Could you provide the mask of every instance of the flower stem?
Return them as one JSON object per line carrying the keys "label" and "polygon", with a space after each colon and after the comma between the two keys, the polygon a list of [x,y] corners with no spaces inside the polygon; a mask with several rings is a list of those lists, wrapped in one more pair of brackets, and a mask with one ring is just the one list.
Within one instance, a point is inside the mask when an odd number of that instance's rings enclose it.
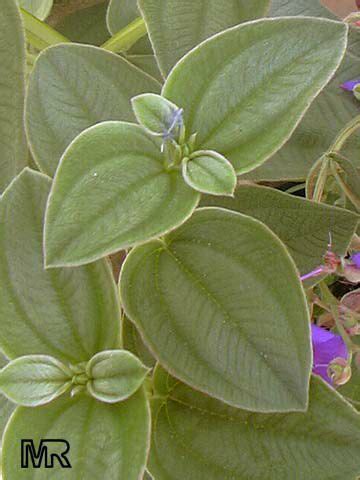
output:
{"label": "flower stem", "polygon": [[70,43],[70,40],[65,37],[48,25],[35,17],[25,10],[20,8],[23,17],[24,25],[26,32],[26,37],[29,44],[35,48],[40,51],[50,46],[59,44],[60,43]]}
{"label": "flower stem", "polygon": [[329,159],[325,155],[322,160],[317,180],[315,186],[312,200],[316,202],[321,202],[324,191],[324,190],[328,175]]}
{"label": "flower stem", "polygon": [[358,115],[352,120],[348,123],[340,133],[331,147],[328,153],[330,154],[333,153],[339,153],[341,149],[344,145],[350,136],[360,128],[360,115]]}
{"label": "flower stem", "polygon": [[146,24],[142,18],[137,18],[132,22],[113,36],[102,45],[103,49],[116,53],[127,51],[132,46],[141,38],[146,35],[147,31]]}

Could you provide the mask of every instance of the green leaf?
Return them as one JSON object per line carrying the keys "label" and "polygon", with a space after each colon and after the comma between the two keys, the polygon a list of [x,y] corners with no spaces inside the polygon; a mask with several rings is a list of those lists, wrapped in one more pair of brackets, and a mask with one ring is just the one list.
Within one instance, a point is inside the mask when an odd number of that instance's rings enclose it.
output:
{"label": "green leaf", "polygon": [[354,404],[357,409],[360,410],[360,370],[355,364],[352,369],[352,376],[350,380],[343,386],[339,387],[339,393],[345,397],[349,401]]}
{"label": "green leaf", "polygon": [[[332,80],[314,101],[289,141],[267,162],[246,176],[257,181],[264,180],[276,180],[305,179],[314,162],[332,145],[334,139],[346,125],[350,121],[359,113],[359,105],[354,96],[348,92],[341,91],[340,85],[347,80],[359,77],[360,65],[358,52],[360,39],[359,29],[350,27],[347,53],[340,67]],[[275,16],[282,16],[293,15],[321,17],[332,19],[338,18],[323,6],[318,0],[273,0],[270,15]],[[359,166],[360,133],[356,133],[347,143],[343,153],[354,161]]]}
{"label": "green leaf", "polygon": [[12,179],[27,163],[27,148],[23,124],[24,106],[25,84],[24,72],[25,68],[25,41],[20,14],[14,0],[3,0],[0,10],[0,65],[2,65],[1,73],[0,94],[0,194]]}
{"label": "green leaf", "polygon": [[44,20],[49,14],[52,8],[53,4],[53,0],[18,0],[19,6],[41,20]]}
{"label": "green leaf", "polygon": [[160,152],[161,140],[150,136],[139,126],[121,122],[107,122],[87,130],[77,138],[67,150],[63,157],[55,178],[47,210],[45,232],[46,262],[47,266],[76,265],[86,263],[124,248],[159,236],[181,224],[191,215],[199,200],[199,194],[186,185],[179,170],[166,170],[164,155]]}
{"label": "green leaf", "polygon": [[139,124],[143,126],[149,133],[157,135],[162,135],[170,129],[174,124],[175,117],[180,108],[159,95],[153,94],[143,94],[133,98],[131,101],[134,113]]}
{"label": "green leaf", "polygon": [[188,158],[183,161],[183,176],[186,182],[193,188],[203,193],[208,193],[212,195],[223,195],[232,196],[236,187],[237,179],[236,174],[232,165],[226,158],[216,152],[208,151],[197,151]]}
{"label": "green leaf", "polygon": [[120,278],[121,298],[126,314],[136,325],[149,348],[159,361],[178,378],[192,386],[232,405],[256,411],[285,411],[306,409],[311,360],[308,313],[303,291],[294,265],[285,248],[270,230],[255,219],[233,212],[215,208],[198,209],[187,223],[161,241],[153,241],[132,250],[125,261]]}
{"label": "green leaf", "polygon": [[154,55],[144,54],[132,54],[125,57],[128,61],[142,70],[157,80],[162,83],[163,82],[163,78],[160,73],[158,67],[156,60]]}
{"label": "green leaf", "polygon": [[154,358],[144,343],[138,331],[133,323],[124,315],[122,323],[122,335],[123,345],[125,349],[133,353],[141,360],[143,364],[150,368],[154,367],[156,362]]}
{"label": "green leaf", "polygon": [[[0,449],[1,447],[2,437],[7,423],[11,415],[15,408],[15,405],[11,402],[4,396],[0,394]],[[4,366],[8,363],[8,359],[0,352],[0,367]],[[1,456],[1,449],[0,451],[0,458]],[[0,469],[1,471],[1,466]]]}
{"label": "green leaf", "polygon": [[75,42],[92,44],[98,46],[103,44],[110,36],[107,28],[106,21],[107,1],[86,8],[82,8],[69,15],[66,15],[60,22],[56,24],[56,30]]}
{"label": "green leaf", "polygon": [[[293,258],[301,274],[308,273],[323,263],[323,257],[326,252],[330,233],[332,240],[332,248],[334,252],[341,256],[346,253],[359,220],[359,216],[346,210],[317,203],[297,197],[266,187],[242,185],[237,188],[234,199],[218,198],[210,196],[202,198],[202,205],[223,207],[251,216],[264,223],[283,241]],[[316,282],[316,279],[308,284]]]}
{"label": "green leaf", "polygon": [[156,480],[206,479],[211,480],[287,480],[328,480],[332,479],[353,480],[360,474],[359,452],[360,444],[360,417],[338,394],[319,379],[313,378],[311,382],[309,410],[305,413],[279,414],[258,414],[232,408],[190,389],[179,382],[175,385],[165,398],[154,403],[153,438],[150,459],[148,468]]}
{"label": "green leaf", "polygon": [[183,58],[172,71],[165,83],[163,95],[184,109],[184,121],[189,133],[198,133],[196,149],[216,150],[232,162],[237,173],[245,173],[262,164],[288,140],[311,103],[329,81],[341,62],[346,48],[347,27],[342,23],[312,18],[282,18],[262,20],[229,29],[206,41]]}
{"label": "green leaf", "polygon": [[208,0],[204,2],[200,0],[140,0],[139,5],[148,27],[149,33],[161,71],[165,77],[178,60],[195,46],[211,36],[229,27],[264,16],[269,6],[269,0],[229,0],[222,2],[215,0]]}
{"label": "green leaf", "polygon": [[140,360],[131,353],[124,350],[112,350],[98,353],[91,359],[87,365],[86,370],[87,375],[90,380],[87,384],[87,388],[89,392],[94,398],[107,403],[115,403],[125,400],[136,392],[142,384],[149,371],[141,362]]}
{"label": "green leaf", "polygon": [[0,389],[3,394],[13,402],[19,405],[33,407],[43,405],[52,401],[64,393],[70,386],[72,375],[71,370],[53,357],[42,355],[30,355],[17,358],[8,363],[0,372]]}
{"label": "green leaf", "polygon": [[53,356],[66,363],[76,363],[89,360],[98,351],[119,347],[120,314],[117,295],[111,271],[107,262],[101,261],[87,267],[71,269],[44,270],[43,261],[43,220],[46,203],[51,184],[50,179],[43,175],[27,169],[21,173],[4,193],[0,201],[0,220],[2,227],[0,231],[0,347],[9,358],[39,353]]}
{"label": "green leaf", "polygon": [[107,120],[134,120],[130,100],[135,95],[147,92],[158,92],[160,88],[158,82],[119,56],[93,46],[64,44],[47,49],[40,55],[30,78],[26,110],[26,126],[31,149],[35,160],[43,172],[50,175],[54,174],[61,156],[72,140],[85,129],[97,123]]}
{"label": "green leaf", "polygon": [[[72,399],[64,398],[41,408],[27,408],[19,407],[11,419],[5,434],[2,460],[4,477],[8,480],[42,480],[66,478],[100,480],[137,480],[142,478],[146,462],[149,443],[150,419],[147,402],[144,394],[141,390],[126,401],[113,405],[96,401],[90,397],[80,395]],[[29,469],[22,469],[20,461],[20,447],[22,439],[32,439],[37,450],[41,439],[65,439],[70,447],[67,457],[71,465],[71,470],[62,469],[56,459],[52,470],[44,468],[32,468],[31,460]],[[63,453],[64,445],[49,446],[49,454],[60,448]]]}
{"label": "green leaf", "polygon": [[[137,4],[137,0],[110,0],[107,13],[107,22],[108,28],[112,35],[114,35],[119,31],[123,29],[139,17],[141,17]],[[140,54],[152,54],[153,52],[148,36],[146,36],[139,40],[130,50],[131,53]]]}

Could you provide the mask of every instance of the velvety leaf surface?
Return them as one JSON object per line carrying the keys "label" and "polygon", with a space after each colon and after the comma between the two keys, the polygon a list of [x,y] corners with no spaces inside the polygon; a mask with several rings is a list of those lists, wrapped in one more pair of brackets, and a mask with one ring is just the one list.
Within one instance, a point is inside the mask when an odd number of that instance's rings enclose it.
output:
{"label": "velvety leaf surface", "polygon": [[[345,92],[339,87],[343,82],[359,77],[360,63],[358,54],[360,37],[358,29],[350,28],[347,53],[340,67],[329,84],[314,101],[307,113],[288,142],[267,162],[246,176],[246,177],[257,180],[304,179],[314,163],[331,145],[334,139],[343,127],[355,116],[359,114],[359,103],[350,92]],[[317,0],[273,0],[270,16],[303,15],[336,19],[335,15],[328,10]],[[358,153],[360,146],[360,134],[356,133],[349,140],[343,152],[357,164],[360,165]]]}
{"label": "velvety leaf surface", "polygon": [[0,190],[1,193],[12,179],[27,163],[27,149],[23,123],[25,84],[24,74],[25,62],[25,41],[20,14],[14,0],[3,0],[0,10],[0,59],[1,71],[0,94]]}
{"label": "velvety leaf surface", "polygon": [[104,43],[110,36],[107,28],[106,21],[107,1],[87,8],[83,8],[71,14],[64,17],[61,22],[56,25],[56,30],[58,31],[71,40],[80,43],[86,43],[98,46]]}
{"label": "velvety leaf surface", "polygon": [[357,409],[360,410],[360,369],[354,365],[352,371],[352,376],[349,382],[344,385],[345,386],[340,387],[339,392],[347,399],[352,402]]}
{"label": "velvety leaf surface", "polygon": [[140,387],[149,371],[141,362],[141,361],[130,352],[123,350],[112,350],[100,352],[93,357],[87,365],[86,370],[88,376],[91,380],[87,384],[88,391],[94,398],[107,403],[114,403],[125,400],[136,392]]}
{"label": "velvety leaf surface", "polygon": [[0,346],[9,358],[30,354],[49,354],[61,361],[75,363],[88,360],[98,351],[119,346],[120,313],[113,278],[108,264],[104,260],[87,267],[72,269],[43,270],[43,220],[46,203],[51,183],[48,177],[30,170],[24,170],[4,193],[0,202],[0,220],[2,227],[0,231]]}
{"label": "velvety leaf surface", "polygon": [[[70,399],[65,398],[40,408],[18,408],[11,420],[5,435],[3,453],[3,467],[4,477],[9,480],[48,480],[50,470],[52,480],[58,480],[66,478],[100,480],[139,480],[142,476],[146,462],[150,424],[149,412],[144,393],[141,389],[137,394],[124,402],[113,405],[102,403],[83,395]],[[62,469],[56,460],[53,469],[37,468],[21,469],[19,460],[21,439],[33,439],[37,449],[41,438],[65,439],[69,442],[70,448],[68,458],[72,467],[71,470]],[[59,447],[54,446],[55,452]]]}
{"label": "velvety leaf surface", "polygon": [[193,188],[203,193],[208,193],[212,195],[223,195],[232,196],[236,187],[237,179],[236,174],[232,165],[226,158],[216,152],[208,151],[199,151],[192,154],[191,158],[183,161],[183,176],[186,182]]}
{"label": "velvety leaf surface", "polygon": [[167,0],[140,0],[139,5],[148,27],[149,33],[159,64],[161,71],[165,77],[178,60],[189,51],[204,40],[221,31],[240,23],[255,19],[266,15],[269,5],[269,0],[229,0],[222,2],[215,0]]}
{"label": "velvety leaf surface", "polygon": [[[2,435],[8,420],[12,413],[15,408],[15,404],[14,404],[7,399],[2,395],[0,395],[0,446],[1,448],[2,440]],[[0,351],[0,366],[1,368],[5,366],[7,364],[8,360]],[[1,451],[0,454],[1,456]]]}
{"label": "velvety leaf surface", "polygon": [[329,81],[341,62],[346,46],[347,26],[338,22],[309,18],[282,18],[262,20],[229,29],[212,38],[193,50],[180,61],[172,71],[165,84],[163,91],[164,96],[184,109],[184,120],[188,133],[198,132],[196,149],[216,150],[232,162],[237,173],[245,173],[262,164],[282,146],[290,136],[313,100]]}
{"label": "velvety leaf surface", "polygon": [[[107,15],[107,23],[109,31],[114,35],[139,17],[142,17],[138,9],[137,0],[110,0]],[[131,53],[142,54],[154,54],[148,37],[147,35],[134,44],[130,50]]]}
{"label": "velvety leaf surface", "polygon": [[149,136],[141,126],[120,122],[106,122],[84,132],[65,152],[55,178],[47,210],[45,233],[46,257],[47,265],[56,266],[86,263],[129,246],[157,237],[184,222],[191,214],[199,201],[199,194],[186,185],[179,171],[175,170],[169,171],[165,168],[163,155],[160,151],[161,139]]}
{"label": "velvety leaf surface", "polygon": [[287,480],[354,480],[360,472],[359,450],[360,446],[360,416],[334,391],[320,380],[313,377],[311,382],[309,410],[305,413],[279,414],[256,414],[232,408],[190,389],[179,382],[175,384],[162,401],[158,400],[154,405],[153,435],[149,469],[156,480],[197,480],[201,479],[214,480]]}
{"label": "velvety leaf surface", "polygon": [[53,0],[17,0],[20,7],[26,10],[33,15],[41,20],[43,20],[47,17],[50,12],[53,5]]}
{"label": "velvety leaf surface", "polygon": [[164,80],[160,72],[154,55],[148,54],[129,54],[131,55],[126,55],[126,59],[133,64],[160,82]]}
{"label": "velvety leaf surface", "polygon": [[236,189],[234,198],[215,198],[211,196],[207,196],[202,199],[202,205],[215,206],[226,208],[254,217],[264,223],[284,242],[293,258],[301,274],[308,273],[323,263],[323,257],[327,249],[330,232],[332,239],[332,249],[339,255],[345,254],[354,233],[360,217],[346,210],[313,202],[266,187],[242,185]]}
{"label": "velvety leaf surface", "polygon": [[147,92],[158,92],[159,88],[158,82],[119,56],[93,46],[64,44],[47,49],[39,56],[30,79],[27,101],[26,126],[32,152],[36,161],[44,173],[53,175],[63,152],[73,139],[85,129],[97,123],[107,120],[134,120],[130,100],[135,95]]}
{"label": "velvety leaf surface", "polygon": [[17,358],[6,365],[0,372],[0,392],[16,404],[25,406],[34,407],[48,403],[55,399],[67,390],[72,377],[72,372],[67,367],[57,360],[52,357],[43,355],[31,355]]}
{"label": "velvety leaf surface", "polygon": [[247,216],[217,208],[197,210],[188,222],[163,240],[154,241],[133,249],[125,261],[120,278],[121,299],[126,313],[139,329],[146,343],[157,359],[179,379],[230,404],[248,409],[262,411],[275,411],[302,410],[306,408],[309,373],[311,361],[308,316],[304,295],[295,267],[283,245],[263,224]]}
{"label": "velvety leaf surface", "polygon": [[143,363],[145,365],[150,368],[154,367],[156,362],[154,358],[144,343],[138,331],[133,323],[125,316],[124,316],[122,324],[122,335],[123,347],[128,350],[135,354]]}

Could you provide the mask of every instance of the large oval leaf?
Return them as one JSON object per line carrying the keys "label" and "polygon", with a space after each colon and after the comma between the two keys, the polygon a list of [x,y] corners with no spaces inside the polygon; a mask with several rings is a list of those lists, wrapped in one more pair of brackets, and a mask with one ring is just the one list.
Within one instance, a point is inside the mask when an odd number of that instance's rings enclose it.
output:
{"label": "large oval leaf", "polygon": [[50,179],[41,174],[26,170],[21,173],[4,193],[0,202],[0,222],[2,226],[0,233],[0,347],[9,358],[30,354],[46,354],[51,355],[65,362],[75,363],[88,360],[98,351],[119,347],[119,337],[120,315],[117,296],[110,268],[105,261],[98,262],[90,266],[76,269],[43,270],[43,220],[46,203],[51,184]]}
{"label": "large oval leaf", "polygon": [[[115,405],[108,405],[82,395],[73,399],[61,399],[42,408],[18,408],[11,419],[5,433],[2,459],[4,476],[8,480],[46,480],[50,478],[55,480],[67,478],[75,479],[108,480],[139,480],[143,475],[148,449],[150,425],[150,417],[144,393],[141,389],[137,394],[126,401]],[[37,452],[41,439],[62,439],[68,442],[69,446],[67,457],[71,465],[71,470],[63,469],[55,458],[53,469],[44,468],[44,459],[40,468],[33,468],[30,460],[28,469],[21,468],[20,455],[20,446],[23,439],[32,439]],[[49,453],[63,453],[64,444],[42,445],[49,447]]]}
{"label": "large oval leaf", "polygon": [[332,241],[332,250],[340,256],[345,254],[355,231],[360,217],[350,211],[310,201],[281,192],[271,188],[247,185],[242,185],[237,188],[234,198],[216,198],[212,196],[207,196],[202,199],[202,205],[224,207],[253,217],[266,224],[285,244],[302,274],[308,273],[323,263],[323,257],[326,252],[330,236]]}
{"label": "large oval leaf", "polygon": [[163,95],[183,109],[186,128],[189,133],[198,133],[197,149],[216,150],[232,162],[237,172],[242,173],[249,171],[260,165],[279,149],[291,135],[311,103],[330,79],[338,67],[345,52],[347,27],[339,22],[309,18],[281,18],[256,21],[227,30],[206,41],[183,58],[174,68],[165,83]]}
{"label": "large oval leaf", "polygon": [[166,170],[164,155],[160,152],[162,140],[149,136],[140,126],[119,122],[105,122],[86,131],[76,139],[64,154],[55,178],[47,210],[45,233],[46,259],[47,266],[74,265],[86,263],[129,246],[157,237],[181,224],[191,215],[199,200],[199,194],[186,185],[179,170]]}
{"label": "large oval leaf", "polygon": [[332,390],[319,379],[314,378],[311,383],[309,411],[305,413],[287,414],[255,414],[232,408],[192,390],[178,382],[162,401],[155,402],[152,446],[149,467],[151,474],[158,480],[196,480],[200,479],[217,480],[294,480],[354,480],[360,473],[359,449],[360,445],[360,416]]}
{"label": "large oval leaf", "polygon": [[293,263],[282,244],[269,229],[255,219],[233,212],[215,208],[197,210],[191,219],[182,227],[169,235],[162,241],[154,241],[134,249],[125,260],[120,278],[121,297],[127,315],[137,325],[147,344],[159,361],[177,377],[196,388],[236,406],[259,411],[277,411],[302,410],[306,408],[311,359],[308,316],[304,295]]}
{"label": "large oval leaf", "polygon": [[0,59],[1,71],[0,94],[0,190],[1,193],[12,179],[27,163],[27,149],[23,122],[25,85],[24,73],[25,65],[25,40],[19,11],[14,0],[3,0],[0,10]]}
{"label": "large oval leaf", "polygon": [[222,2],[215,0],[208,0],[204,2],[200,0],[140,0],[139,5],[146,22],[160,68],[165,77],[177,61],[190,50],[204,40],[221,31],[243,22],[265,16],[269,6],[269,0],[229,0]]}
{"label": "large oval leaf", "polygon": [[160,87],[158,82],[119,56],[93,46],[77,45],[59,45],[45,50],[38,58],[30,79],[27,97],[26,127],[31,149],[35,160],[44,173],[53,175],[63,152],[73,139],[81,132],[92,125],[107,120],[134,120],[130,100],[135,95],[148,92],[158,92]]}
{"label": "large oval leaf", "polygon": [[[347,53],[341,65],[333,79],[315,100],[288,142],[267,162],[246,176],[254,180],[304,179],[314,163],[332,144],[335,138],[346,124],[359,113],[359,103],[351,93],[343,91],[339,86],[348,79],[358,78],[360,69],[359,52],[360,33],[358,28],[350,28]],[[335,15],[322,5],[319,0],[272,0],[271,5],[270,16],[301,16],[305,15],[332,19],[336,19]],[[355,133],[347,143],[343,153],[360,166],[358,153],[360,146],[360,133]]]}

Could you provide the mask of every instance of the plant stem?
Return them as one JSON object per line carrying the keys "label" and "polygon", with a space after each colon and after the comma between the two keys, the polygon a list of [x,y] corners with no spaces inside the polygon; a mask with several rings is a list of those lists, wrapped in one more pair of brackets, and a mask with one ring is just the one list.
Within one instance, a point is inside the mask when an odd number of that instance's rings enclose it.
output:
{"label": "plant stem", "polygon": [[350,201],[355,207],[359,212],[360,210],[360,200],[358,196],[352,192],[352,191],[347,184],[343,179],[338,173],[337,170],[336,165],[335,163],[331,161],[330,166],[332,175],[333,175],[338,184]]}
{"label": "plant stem", "polygon": [[40,51],[50,46],[59,44],[60,43],[68,43],[71,41],[59,33],[51,27],[35,17],[25,10],[21,9],[23,19],[26,32],[27,41],[35,48]]}
{"label": "plant stem", "polygon": [[132,46],[141,38],[146,35],[147,31],[146,24],[142,18],[137,18],[132,22],[124,28],[118,32],[101,46],[104,49],[116,53],[127,51]]}
{"label": "plant stem", "polygon": [[325,157],[324,155],[321,165],[317,180],[316,182],[312,200],[313,199],[316,202],[321,202],[324,190],[328,175],[329,160],[326,155]]}
{"label": "plant stem", "polygon": [[360,115],[358,115],[352,120],[348,123],[340,133],[335,141],[331,147],[329,151],[330,155],[332,153],[339,153],[341,149],[344,145],[348,139],[354,132],[360,128]]}

